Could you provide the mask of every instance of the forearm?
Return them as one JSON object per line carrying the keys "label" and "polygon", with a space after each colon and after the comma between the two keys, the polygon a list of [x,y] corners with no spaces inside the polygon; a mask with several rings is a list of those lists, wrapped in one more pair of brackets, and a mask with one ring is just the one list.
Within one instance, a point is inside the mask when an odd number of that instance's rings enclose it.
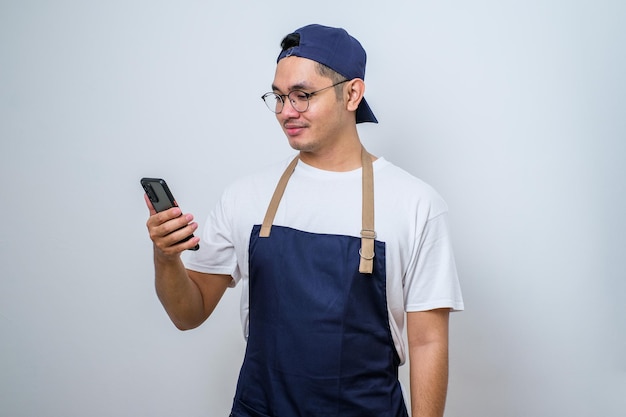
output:
{"label": "forearm", "polygon": [[154,262],[155,270],[155,286],[158,297],[170,318],[177,328],[185,330],[197,327],[206,319],[204,312],[202,295],[198,287],[190,278],[182,262],[178,256],[174,257],[163,257],[158,254],[158,249],[155,248]]}
{"label": "forearm", "polygon": [[448,381],[448,334],[449,309],[444,308],[427,311],[407,313],[407,334],[409,349],[411,397],[411,403],[412,417],[442,417],[444,413]]}
{"label": "forearm", "polygon": [[448,380],[448,347],[447,342],[433,342],[423,345],[413,347],[410,352],[410,373],[411,395],[411,405],[412,417],[443,417],[446,399]]}

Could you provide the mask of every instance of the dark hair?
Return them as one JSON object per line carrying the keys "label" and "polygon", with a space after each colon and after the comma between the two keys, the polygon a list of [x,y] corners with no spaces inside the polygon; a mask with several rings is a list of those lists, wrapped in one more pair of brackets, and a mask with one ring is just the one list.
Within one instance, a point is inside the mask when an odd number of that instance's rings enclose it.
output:
{"label": "dark hair", "polygon": [[292,48],[296,46],[299,46],[300,42],[300,34],[298,33],[291,33],[284,37],[282,41],[281,40],[281,45],[282,51]]}
{"label": "dark hair", "polygon": [[[338,83],[345,80],[346,78],[337,72],[325,65],[318,62],[316,62],[316,69],[319,75],[329,78],[332,82],[334,84]],[[300,33],[291,33],[284,37],[280,45],[283,51],[300,45]],[[339,85],[334,88],[337,98],[340,99],[342,95],[342,85]]]}

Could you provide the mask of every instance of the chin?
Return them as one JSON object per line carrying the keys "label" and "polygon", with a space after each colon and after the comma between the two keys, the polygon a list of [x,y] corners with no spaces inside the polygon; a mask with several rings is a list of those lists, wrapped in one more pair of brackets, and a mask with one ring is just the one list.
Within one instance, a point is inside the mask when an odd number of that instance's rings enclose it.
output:
{"label": "chin", "polygon": [[314,151],[317,147],[315,143],[306,141],[296,137],[290,137],[288,136],[289,145],[295,150],[303,152],[310,152]]}

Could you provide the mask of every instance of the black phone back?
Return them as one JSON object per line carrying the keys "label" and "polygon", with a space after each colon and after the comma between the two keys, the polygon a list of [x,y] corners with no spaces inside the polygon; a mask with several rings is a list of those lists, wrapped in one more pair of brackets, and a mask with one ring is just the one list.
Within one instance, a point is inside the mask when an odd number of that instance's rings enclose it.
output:
{"label": "black phone back", "polygon": [[[151,202],[155,210],[159,212],[166,210],[172,207],[178,206],[165,180],[158,178],[142,178],[140,181],[143,188]],[[184,242],[195,236],[192,234],[180,242]],[[199,249],[199,245],[197,245],[189,250],[194,250],[194,251]]]}
{"label": "black phone back", "polygon": [[177,205],[177,204],[165,180],[158,178],[141,178],[141,184],[157,212],[161,212]]}

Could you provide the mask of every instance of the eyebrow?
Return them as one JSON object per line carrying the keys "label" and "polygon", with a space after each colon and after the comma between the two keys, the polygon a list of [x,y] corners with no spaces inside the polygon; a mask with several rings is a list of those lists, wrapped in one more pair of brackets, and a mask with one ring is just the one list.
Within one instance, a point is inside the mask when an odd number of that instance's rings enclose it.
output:
{"label": "eyebrow", "polygon": [[[290,86],[289,90],[290,92],[296,90],[309,90],[313,88],[310,85],[305,82],[302,82],[297,84]],[[277,92],[281,92],[281,90],[274,84],[272,84],[272,91]]]}

